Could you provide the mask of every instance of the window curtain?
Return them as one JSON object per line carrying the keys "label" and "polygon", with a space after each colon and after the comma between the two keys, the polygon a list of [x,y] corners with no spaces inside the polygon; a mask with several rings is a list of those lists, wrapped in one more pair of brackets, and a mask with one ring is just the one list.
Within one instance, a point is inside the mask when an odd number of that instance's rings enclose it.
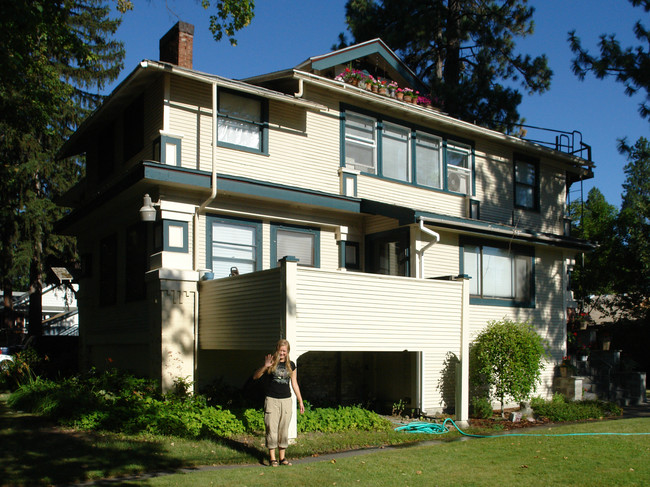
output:
{"label": "window curtain", "polygon": [[280,259],[286,256],[293,256],[299,259],[299,265],[310,266],[314,266],[314,235],[310,233],[277,229],[277,258]]}
{"label": "window curtain", "polygon": [[219,94],[219,112],[221,116],[218,119],[218,141],[251,148],[261,149],[261,126],[256,124],[262,123],[261,105],[261,101],[250,98],[239,96],[230,93],[224,92]]}
{"label": "window curtain", "polygon": [[256,270],[256,229],[251,226],[231,224],[219,222],[215,222],[212,226],[212,270],[216,278],[230,276],[230,268],[234,266],[237,267],[240,274],[252,272]]}

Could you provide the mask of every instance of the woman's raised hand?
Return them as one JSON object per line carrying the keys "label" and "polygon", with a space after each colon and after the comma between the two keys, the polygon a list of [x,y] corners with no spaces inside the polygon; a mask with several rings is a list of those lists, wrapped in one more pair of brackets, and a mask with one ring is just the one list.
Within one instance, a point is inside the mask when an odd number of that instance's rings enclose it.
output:
{"label": "woman's raised hand", "polygon": [[265,358],[265,367],[268,368],[272,366],[273,362],[273,357],[271,354],[267,354]]}

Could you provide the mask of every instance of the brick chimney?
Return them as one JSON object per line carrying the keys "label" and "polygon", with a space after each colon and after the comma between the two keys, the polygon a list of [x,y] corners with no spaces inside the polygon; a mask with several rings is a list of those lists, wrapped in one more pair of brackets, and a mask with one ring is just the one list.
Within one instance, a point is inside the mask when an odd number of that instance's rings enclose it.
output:
{"label": "brick chimney", "polygon": [[193,65],[193,43],[194,25],[180,21],[175,25],[161,38],[159,43],[160,61],[171,63],[186,68],[192,69]]}

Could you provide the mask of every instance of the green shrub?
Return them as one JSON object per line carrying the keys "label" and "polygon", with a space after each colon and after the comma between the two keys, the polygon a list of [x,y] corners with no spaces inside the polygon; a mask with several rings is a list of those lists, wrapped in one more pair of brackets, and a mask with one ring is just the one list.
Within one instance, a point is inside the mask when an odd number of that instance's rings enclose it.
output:
{"label": "green shrub", "polygon": [[375,430],[388,430],[392,428],[391,423],[374,412],[363,409],[357,406],[343,407],[341,406],[337,408],[324,408],[305,410],[305,414],[298,416],[298,431],[303,432],[322,432],[329,433],[353,430],[370,431]]}
{"label": "green shrub", "polygon": [[38,376],[38,372],[43,360],[33,348],[29,348],[12,355],[12,361],[3,362],[3,366],[0,370],[0,390],[14,391],[22,385],[28,383],[33,380]]}
{"label": "green shrub", "polygon": [[485,329],[479,333],[471,347],[470,367],[473,382],[486,386],[501,403],[501,412],[503,413],[506,398],[511,398],[518,402],[527,399],[534,390],[540,379],[544,358],[547,354],[544,347],[545,341],[528,322],[515,322],[505,318],[499,321],[490,321]]}
{"label": "green shrub", "polygon": [[555,422],[585,420],[586,419],[595,419],[610,416],[616,416],[622,414],[622,409],[613,403],[594,400],[584,401],[569,401],[562,395],[556,393],[550,401],[539,398],[533,398],[531,402],[531,406],[537,416],[545,418]]}
{"label": "green shrub", "polygon": [[263,432],[265,429],[264,419],[264,415],[263,410],[259,409],[246,409],[243,413],[243,422],[244,426],[248,432]]}
{"label": "green shrub", "polygon": [[473,397],[471,402],[472,408],[472,413],[473,417],[480,419],[487,419],[492,417],[493,413],[493,408],[491,403],[489,399],[485,397],[476,396]]}

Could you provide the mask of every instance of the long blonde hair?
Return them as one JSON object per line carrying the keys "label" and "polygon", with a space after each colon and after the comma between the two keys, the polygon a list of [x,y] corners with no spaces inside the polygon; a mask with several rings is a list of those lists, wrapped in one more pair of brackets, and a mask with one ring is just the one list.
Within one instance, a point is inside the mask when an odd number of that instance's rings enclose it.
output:
{"label": "long blonde hair", "polygon": [[267,371],[270,374],[274,373],[280,363],[279,358],[279,348],[283,346],[287,346],[287,353],[285,361],[285,366],[288,373],[290,377],[292,374],[292,370],[290,358],[289,354],[290,350],[290,346],[289,342],[285,339],[280,339],[276,345],[276,349],[273,355],[273,362],[271,366]]}

